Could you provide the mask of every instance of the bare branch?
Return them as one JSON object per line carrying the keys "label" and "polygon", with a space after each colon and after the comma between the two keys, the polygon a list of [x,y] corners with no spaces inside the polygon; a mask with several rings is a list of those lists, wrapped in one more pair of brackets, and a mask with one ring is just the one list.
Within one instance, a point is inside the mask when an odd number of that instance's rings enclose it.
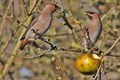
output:
{"label": "bare branch", "polygon": [[7,8],[4,16],[3,19],[0,30],[0,37],[2,34],[3,28],[7,14],[10,7],[13,1],[14,0],[10,0],[10,1]]}
{"label": "bare branch", "polygon": [[58,71],[62,76],[64,79],[64,80],[68,80],[67,76],[66,75],[61,68],[55,58],[56,57],[52,57],[52,61],[54,62],[55,66]]}
{"label": "bare branch", "polygon": [[66,17],[66,14],[64,9],[63,4],[61,0],[59,0],[61,6],[61,10],[63,21],[64,19],[65,23],[64,25],[67,25],[70,29],[75,35],[77,40],[84,49],[84,46],[83,46],[81,38],[79,37],[72,26],[71,26]]}
{"label": "bare branch", "polygon": [[101,56],[103,56],[107,55],[114,47],[118,42],[120,40],[120,36],[119,36],[112,46]]}

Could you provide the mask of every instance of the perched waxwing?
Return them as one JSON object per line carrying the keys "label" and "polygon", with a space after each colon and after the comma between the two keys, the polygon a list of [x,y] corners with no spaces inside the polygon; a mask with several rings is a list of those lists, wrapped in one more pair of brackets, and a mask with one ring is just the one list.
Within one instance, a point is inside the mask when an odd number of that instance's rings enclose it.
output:
{"label": "perched waxwing", "polygon": [[38,34],[37,36],[36,33],[40,33],[39,34],[41,37],[49,28],[51,24],[52,20],[52,16],[54,12],[58,9],[60,8],[55,4],[49,4],[51,3],[47,4],[46,5],[39,15],[35,18],[33,20],[28,28],[22,37],[21,40],[23,40],[22,44],[20,48],[20,50],[23,50],[26,45],[30,40],[34,40],[34,39],[38,38]]}
{"label": "perched waxwing", "polygon": [[[89,18],[90,19],[86,27],[85,33],[85,37],[88,39],[89,37],[91,44],[92,42],[92,46],[97,42],[100,36],[102,29],[102,23],[100,17],[101,16],[97,13],[93,11],[86,11],[86,14]],[[84,45],[87,46],[88,46],[88,43],[86,42],[88,42],[85,38],[84,40]]]}

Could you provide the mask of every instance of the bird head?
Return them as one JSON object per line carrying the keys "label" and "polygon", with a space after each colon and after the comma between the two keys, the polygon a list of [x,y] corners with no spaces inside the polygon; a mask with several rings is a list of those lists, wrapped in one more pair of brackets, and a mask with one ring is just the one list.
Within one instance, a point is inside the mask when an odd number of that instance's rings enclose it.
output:
{"label": "bird head", "polygon": [[86,15],[90,18],[88,19],[93,19],[94,17],[94,19],[99,17],[99,14],[93,11],[86,11]]}
{"label": "bird head", "polygon": [[[48,3],[46,6],[49,7],[47,9],[49,9],[52,13],[57,10],[61,8],[55,4]],[[48,11],[49,10],[47,10],[47,11]]]}

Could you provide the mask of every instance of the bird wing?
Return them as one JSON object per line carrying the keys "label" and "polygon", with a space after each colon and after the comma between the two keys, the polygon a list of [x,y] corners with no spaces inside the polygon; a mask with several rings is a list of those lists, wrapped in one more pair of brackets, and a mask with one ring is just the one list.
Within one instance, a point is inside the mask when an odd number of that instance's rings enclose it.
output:
{"label": "bird wing", "polygon": [[33,20],[30,25],[27,29],[25,33],[23,35],[20,40],[23,40],[25,37],[29,29],[38,21],[39,17],[41,14],[40,14],[36,16]]}

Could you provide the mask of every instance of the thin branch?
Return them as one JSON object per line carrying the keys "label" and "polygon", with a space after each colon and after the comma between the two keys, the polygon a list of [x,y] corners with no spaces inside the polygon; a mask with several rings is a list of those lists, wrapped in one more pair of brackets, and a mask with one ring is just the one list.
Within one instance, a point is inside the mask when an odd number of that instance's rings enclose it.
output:
{"label": "thin branch", "polygon": [[109,54],[111,55],[105,55],[107,56],[116,57],[120,57],[120,55],[115,55]]}
{"label": "thin branch", "polygon": [[15,17],[14,5],[14,0],[12,3],[12,16]]}
{"label": "thin branch", "polygon": [[27,7],[27,6],[24,0],[22,0],[25,10],[27,14],[28,16],[29,14]]}
{"label": "thin branch", "polygon": [[35,9],[39,0],[36,0],[36,1],[32,9],[30,10],[29,15],[31,15]]}
{"label": "thin branch", "polygon": [[[84,32],[82,25],[81,27],[81,22],[78,20],[77,19],[77,23],[81,29],[83,35],[86,41],[88,40],[87,39],[85,35],[85,30]],[[87,43],[88,43],[89,42],[87,42]]]}
{"label": "thin branch", "polygon": [[67,51],[74,51],[79,52],[80,51],[81,53],[81,50],[73,50],[69,49],[59,48],[58,47],[53,45],[53,44],[48,41],[47,41],[38,33],[33,29],[32,28],[33,33],[34,33],[39,37],[37,38],[44,42],[48,44],[49,46],[50,44],[51,50],[56,50],[60,51],[58,50]]}
{"label": "thin branch", "polygon": [[102,41],[100,45],[99,50],[100,51],[105,39],[106,35],[105,33],[102,39]]}
{"label": "thin branch", "polygon": [[[64,7],[61,0],[59,0],[61,7],[62,13],[63,11],[64,13]],[[65,17],[65,14],[63,13],[64,15]]]}
{"label": "thin branch", "polygon": [[37,32],[33,30],[33,31],[37,36],[38,34],[38,39],[42,39],[40,40],[48,44],[49,46],[50,44],[51,49],[54,50],[61,51],[59,50],[63,51],[67,51],[76,52],[81,52],[81,50],[77,50],[69,49],[62,48],[55,46],[51,43],[50,42],[45,40],[39,33],[35,33]]}
{"label": "thin branch", "polygon": [[103,56],[107,55],[114,47],[118,42],[120,40],[120,36],[119,36],[112,46],[101,56]]}
{"label": "thin branch", "polygon": [[106,73],[106,69],[105,62],[103,62],[103,68],[106,79],[107,80],[109,80],[107,74]]}
{"label": "thin branch", "polygon": [[[12,35],[6,43],[3,48],[0,54],[0,58],[2,54],[4,54],[7,47],[10,42],[15,34],[16,34],[20,27],[23,26],[24,23],[29,17],[30,16],[32,15],[33,11],[35,8],[36,2],[39,0],[37,0],[34,5],[30,11],[29,15],[26,17],[25,18],[21,23],[19,22],[20,24],[18,26],[14,31]],[[19,20],[16,21],[18,22]]]}
{"label": "thin branch", "polygon": [[[114,47],[120,39],[120,35],[118,38],[112,46],[102,55],[100,56],[103,57],[109,53]],[[99,72],[100,72],[102,64],[102,60],[99,68],[94,78],[96,80]]]}
{"label": "thin branch", "polygon": [[102,60],[100,64],[100,65],[97,71],[97,72],[94,77],[94,80],[96,80],[98,75],[101,70],[102,66]]}
{"label": "thin branch", "polygon": [[54,62],[56,68],[60,74],[64,79],[64,80],[68,80],[67,76],[66,75],[61,68],[55,58],[56,57],[52,57],[52,61]]}
{"label": "thin branch", "polygon": [[31,57],[27,57],[23,55],[19,55],[11,54],[6,54],[8,55],[21,58],[28,59],[33,59],[42,57],[42,56],[51,51],[53,50],[50,49],[48,50],[47,50],[43,52],[38,55],[36,55]]}
{"label": "thin branch", "polygon": [[65,25],[67,25],[70,29],[75,35],[77,39],[77,40],[84,49],[81,38],[79,37],[72,26],[71,26],[66,17],[66,14],[64,9],[63,4],[61,0],[59,0],[61,7],[61,9],[62,17],[65,22],[64,26]]}
{"label": "thin branch", "polygon": [[57,47],[56,51],[63,51],[76,52],[84,52],[82,50],[78,49],[67,49],[63,47]]}
{"label": "thin branch", "polygon": [[[43,37],[53,37],[64,36],[73,35],[70,33],[61,33],[61,34],[49,35],[43,35]],[[82,30],[80,29],[76,30],[74,31],[76,32],[80,32]]]}
{"label": "thin branch", "polygon": [[[2,79],[4,79],[7,72],[8,72],[11,65],[14,59],[14,56],[10,56],[9,59],[8,59],[6,64],[3,70],[1,76],[0,74],[0,79],[4,80]],[[18,40],[16,43],[16,47],[15,45],[13,49],[11,52],[11,54],[17,54],[17,53],[19,49],[20,43],[22,43]],[[22,38],[21,37],[21,35],[20,35],[18,39]],[[28,21],[30,22],[30,18],[31,19],[30,17]],[[19,28],[15,30],[17,30],[20,28],[18,27],[16,28]],[[30,8],[34,8],[32,7],[30,6]],[[34,0],[34,1],[35,1],[36,0]],[[28,22],[28,24],[29,24],[29,23]],[[15,32],[16,34],[16,31]],[[22,30],[22,32],[23,32],[23,31]],[[12,36],[11,37],[12,39]],[[8,45],[8,44],[7,43],[7,45]],[[6,45],[5,44],[5,46],[6,46]],[[6,49],[6,48],[5,47],[5,49]]]}
{"label": "thin branch", "polygon": [[68,49],[61,47],[56,47],[56,50],[54,47],[52,50],[52,48],[48,50],[44,51],[41,53],[39,53],[39,55],[32,56],[30,57],[26,57],[25,55],[21,55],[11,54],[5,54],[7,55],[21,58],[28,59],[34,59],[42,57],[42,56],[51,51],[61,51],[74,52],[80,52],[78,53],[83,52],[81,50],[77,49]]}
{"label": "thin branch", "polygon": [[103,53],[104,53],[101,49],[105,39],[106,35],[105,33],[102,39],[102,41],[99,48],[99,51],[98,51],[100,55]]}
{"label": "thin branch", "polygon": [[14,0],[10,0],[10,1],[7,8],[4,16],[3,19],[0,30],[0,37],[2,34],[3,28],[7,14],[10,7],[13,1]]}
{"label": "thin branch", "polygon": [[15,30],[14,30],[12,35],[5,44],[0,54],[0,58],[2,54],[4,54],[7,47],[10,42],[15,34],[16,34],[21,25],[23,25],[23,23],[28,19],[28,15],[23,21],[24,22],[21,22]]}

